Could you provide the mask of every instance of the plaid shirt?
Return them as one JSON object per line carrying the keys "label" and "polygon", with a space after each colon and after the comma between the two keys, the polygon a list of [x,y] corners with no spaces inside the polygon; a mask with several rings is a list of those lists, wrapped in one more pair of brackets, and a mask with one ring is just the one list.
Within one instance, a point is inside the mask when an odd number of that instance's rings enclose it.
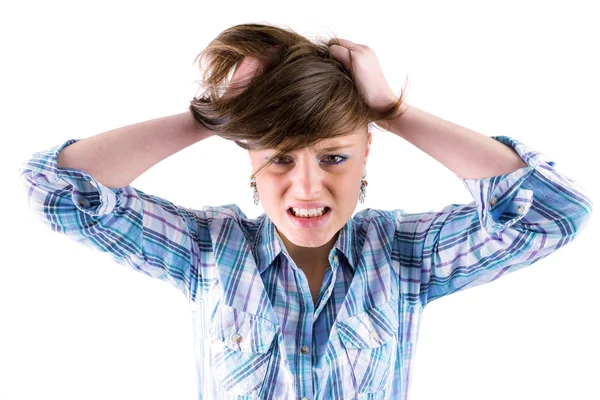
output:
{"label": "plaid shirt", "polygon": [[554,168],[555,163],[530,147],[505,135],[491,137],[513,148],[528,165],[511,173],[482,179],[461,179],[475,201],[468,204],[451,204],[436,212],[408,213],[400,209],[390,210],[366,209],[354,214],[340,231],[315,305],[305,275],[294,263],[266,213],[251,220],[234,204],[196,209],[182,207],[132,187],[108,188],[81,170],[56,168],[59,150],[81,139],[70,139],[60,145],[34,154],[19,170],[19,186],[34,214],[48,227],[94,249],[108,253],[118,263],[175,285],[189,300],[193,318],[199,399],[341,399],[409,399],[411,365],[424,306],[433,300],[464,289],[486,283],[530,265],[571,242],[589,221],[593,203],[578,184]]}

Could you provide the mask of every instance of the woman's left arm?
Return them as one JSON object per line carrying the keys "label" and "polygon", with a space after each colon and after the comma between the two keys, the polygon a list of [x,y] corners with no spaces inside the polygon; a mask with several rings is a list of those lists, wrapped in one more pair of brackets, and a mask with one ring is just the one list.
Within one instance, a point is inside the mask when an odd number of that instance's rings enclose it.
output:
{"label": "woman's left arm", "polygon": [[[404,103],[401,115],[395,119],[375,122],[380,126],[405,139],[443,164],[457,175],[469,191],[474,201],[469,204],[451,204],[436,212],[407,213],[402,210],[394,210],[397,221],[394,247],[398,253],[392,259],[402,260],[399,266],[401,293],[409,302],[419,303],[423,306],[438,298],[494,280],[532,264],[571,242],[589,223],[593,206],[592,200],[575,181],[554,168],[555,163],[536,149],[508,136],[486,136],[437,117]],[[374,53],[369,47],[341,39],[340,45],[330,46],[330,52],[350,70],[366,102],[373,107],[383,107],[393,102],[395,97],[384,78]]]}
{"label": "woman's left arm", "polygon": [[[402,214],[398,218],[399,246],[404,254],[417,255],[415,264],[422,266],[414,272],[409,268],[400,272],[400,276],[411,277],[407,281],[415,282],[402,289],[407,298],[419,299],[422,305],[449,294],[486,283],[530,265],[554,252],[572,241],[587,225],[591,217],[593,202],[577,182],[554,168],[555,163],[536,149],[508,136],[489,137],[440,118],[407,104],[401,117],[380,123],[390,131],[408,141],[453,171],[462,181],[474,199],[472,203],[465,205],[452,204],[435,213]],[[420,238],[415,244],[406,238]]]}
{"label": "woman's left arm", "polygon": [[492,138],[441,118],[410,105],[404,105],[404,111],[401,116],[393,120],[378,123],[378,125],[387,126],[388,130],[411,143],[434,158],[453,172],[462,179],[477,179],[496,176],[513,172],[527,165],[514,149]]}
{"label": "woman's left arm", "polygon": [[[574,180],[554,168],[555,163],[536,149],[508,136],[489,137],[442,119],[410,105],[399,118],[389,121],[388,129],[428,154],[454,172],[462,181],[474,199],[472,203],[464,205],[452,204],[435,213],[402,214],[398,216],[398,244],[402,254],[416,256],[414,261],[420,268],[400,268],[399,276],[410,277],[402,293],[424,305],[443,296],[486,283],[533,264],[571,242],[587,225],[591,216],[593,204],[591,199]],[[406,238],[420,238],[414,242]]]}

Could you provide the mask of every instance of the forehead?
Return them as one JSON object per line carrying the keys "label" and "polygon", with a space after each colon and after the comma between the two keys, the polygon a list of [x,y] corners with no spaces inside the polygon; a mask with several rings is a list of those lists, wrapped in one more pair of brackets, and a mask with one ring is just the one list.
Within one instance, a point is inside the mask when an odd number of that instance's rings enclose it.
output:
{"label": "forehead", "polygon": [[358,140],[351,140],[347,138],[346,139],[338,138],[338,139],[323,141],[316,144],[308,148],[311,151],[333,151],[346,148],[352,147],[358,144]]}
{"label": "forehead", "polygon": [[[329,151],[333,151],[342,149],[349,148],[362,144],[364,141],[363,139],[365,135],[363,132],[356,132],[347,135],[330,138],[323,139],[311,146],[306,148],[301,149],[300,151],[306,151],[307,149],[312,152]],[[275,151],[275,149],[268,148],[266,149],[258,149],[254,152]]]}
{"label": "forehead", "polygon": [[346,135],[324,139],[313,146],[313,147],[318,148],[323,148],[333,146],[337,146],[353,144],[360,143],[365,137],[365,133],[361,131],[357,131]]}

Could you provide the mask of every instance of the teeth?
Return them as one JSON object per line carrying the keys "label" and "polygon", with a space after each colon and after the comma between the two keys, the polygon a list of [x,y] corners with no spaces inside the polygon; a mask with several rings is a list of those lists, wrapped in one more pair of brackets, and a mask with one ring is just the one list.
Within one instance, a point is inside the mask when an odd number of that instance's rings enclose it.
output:
{"label": "teeth", "polygon": [[317,217],[322,215],[326,207],[306,209],[292,208],[292,211],[295,216],[302,217]]}

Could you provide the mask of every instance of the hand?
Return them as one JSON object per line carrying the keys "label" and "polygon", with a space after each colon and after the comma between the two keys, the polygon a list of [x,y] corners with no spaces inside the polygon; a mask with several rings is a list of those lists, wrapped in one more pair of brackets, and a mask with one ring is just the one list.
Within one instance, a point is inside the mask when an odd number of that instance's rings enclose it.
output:
{"label": "hand", "polygon": [[395,101],[396,96],[384,77],[381,67],[374,51],[368,46],[354,43],[348,40],[331,38],[328,43],[329,47],[329,52],[337,61],[341,62],[350,73],[353,80],[356,84],[362,97],[368,105],[376,109],[380,109],[391,104]]}

